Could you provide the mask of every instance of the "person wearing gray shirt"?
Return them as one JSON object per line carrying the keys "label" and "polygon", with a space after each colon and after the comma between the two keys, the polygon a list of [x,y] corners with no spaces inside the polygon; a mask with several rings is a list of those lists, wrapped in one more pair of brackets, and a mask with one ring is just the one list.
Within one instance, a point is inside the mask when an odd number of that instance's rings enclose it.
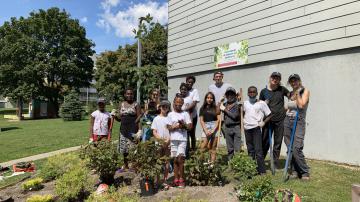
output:
{"label": "person wearing gray shirt", "polygon": [[208,87],[208,92],[212,92],[215,96],[215,100],[216,104],[219,104],[221,99],[225,94],[226,90],[230,87],[232,87],[232,85],[227,83],[224,83],[223,80],[223,73],[220,71],[218,71],[214,73],[213,80],[216,82]]}

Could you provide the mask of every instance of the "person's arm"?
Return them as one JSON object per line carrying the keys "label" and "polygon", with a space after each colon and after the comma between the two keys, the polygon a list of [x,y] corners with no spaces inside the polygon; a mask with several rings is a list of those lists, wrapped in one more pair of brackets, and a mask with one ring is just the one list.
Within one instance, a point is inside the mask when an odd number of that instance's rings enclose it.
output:
{"label": "person's arm", "polygon": [[92,138],[93,134],[93,130],[94,122],[95,118],[94,117],[90,115],[90,126],[89,131],[90,135],[89,133],[89,138]]}
{"label": "person's arm", "polygon": [[287,97],[289,100],[291,98],[291,94],[289,90],[285,87],[281,87],[283,88],[283,92],[285,93],[283,93],[285,97]]}
{"label": "person's arm", "polygon": [[229,107],[225,107],[224,111],[223,109],[224,114],[225,114],[233,120],[239,119],[240,113],[239,114],[240,109],[239,111],[239,106],[231,106],[231,108],[233,107],[237,107],[237,109],[232,112],[227,108]]}
{"label": "person's arm", "polygon": [[267,117],[266,115],[266,118],[263,120],[264,124],[264,125],[271,120],[271,119],[273,115],[273,114],[270,113]]}
{"label": "person's arm", "polygon": [[201,126],[205,134],[208,135],[209,133],[209,132],[206,127],[204,120],[203,115],[200,115],[199,118]]}
{"label": "person's arm", "polygon": [[264,95],[264,89],[260,91],[259,100],[265,101],[266,99]]}
{"label": "person's arm", "polygon": [[153,136],[158,140],[162,139],[160,138],[162,137],[158,134],[157,129],[152,129]]}
{"label": "person's arm", "polygon": [[296,103],[298,107],[298,108],[303,109],[306,104],[307,104],[309,100],[310,92],[306,89],[304,89],[304,94],[303,92],[302,96],[299,96],[299,92],[300,93],[298,90],[295,94],[295,97]]}

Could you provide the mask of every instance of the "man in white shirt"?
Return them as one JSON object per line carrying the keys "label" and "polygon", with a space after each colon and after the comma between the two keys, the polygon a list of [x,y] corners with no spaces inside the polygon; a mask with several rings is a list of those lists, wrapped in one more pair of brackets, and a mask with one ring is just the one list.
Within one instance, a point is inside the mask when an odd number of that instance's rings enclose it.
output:
{"label": "man in white shirt", "polygon": [[212,84],[208,87],[208,91],[213,93],[215,96],[215,101],[218,105],[220,103],[221,99],[225,94],[226,90],[227,89],[233,85],[226,83],[223,82],[223,73],[220,71],[218,71],[214,73],[213,79],[215,82],[216,83]]}
{"label": "man in white shirt", "polygon": [[[257,99],[257,88],[254,86],[250,86],[248,89],[249,100],[244,102],[244,125],[246,142],[248,151],[248,155],[252,157],[253,159],[257,161],[257,170],[259,174],[265,174],[266,172],[263,153],[262,148],[262,133],[261,129],[264,127],[265,123],[269,121],[271,117],[271,112],[269,108],[265,102]],[[264,116],[267,118],[263,121]]]}

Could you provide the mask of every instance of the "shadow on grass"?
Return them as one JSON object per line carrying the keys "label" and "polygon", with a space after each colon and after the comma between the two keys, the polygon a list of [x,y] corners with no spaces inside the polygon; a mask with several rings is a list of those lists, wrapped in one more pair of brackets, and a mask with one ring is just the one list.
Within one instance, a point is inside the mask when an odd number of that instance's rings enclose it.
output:
{"label": "shadow on grass", "polygon": [[11,130],[22,129],[18,127],[6,127],[4,128],[0,128],[0,131],[3,132]]}

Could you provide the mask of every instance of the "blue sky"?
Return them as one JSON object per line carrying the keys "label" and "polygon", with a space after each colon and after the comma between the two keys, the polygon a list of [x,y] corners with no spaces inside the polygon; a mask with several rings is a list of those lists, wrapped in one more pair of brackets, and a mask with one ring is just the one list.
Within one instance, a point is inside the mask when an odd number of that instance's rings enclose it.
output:
{"label": "blue sky", "polygon": [[71,16],[73,18],[79,19],[81,25],[85,27],[87,32],[87,38],[92,40],[95,44],[95,50],[98,54],[106,50],[116,50],[120,44],[121,45],[135,42],[131,30],[136,26],[136,22],[139,17],[144,16],[149,13],[153,16],[155,20],[163,24],[167,23],[167,0],[135,0],[131,1],[127,0],[1,0],[0,13],[0,25],[7,21],[12,17],[18,17],[22,16],[27,17],[30,12],[42,9],[46,9],[52,7],[58,7],[61,9],[65,9]]}

